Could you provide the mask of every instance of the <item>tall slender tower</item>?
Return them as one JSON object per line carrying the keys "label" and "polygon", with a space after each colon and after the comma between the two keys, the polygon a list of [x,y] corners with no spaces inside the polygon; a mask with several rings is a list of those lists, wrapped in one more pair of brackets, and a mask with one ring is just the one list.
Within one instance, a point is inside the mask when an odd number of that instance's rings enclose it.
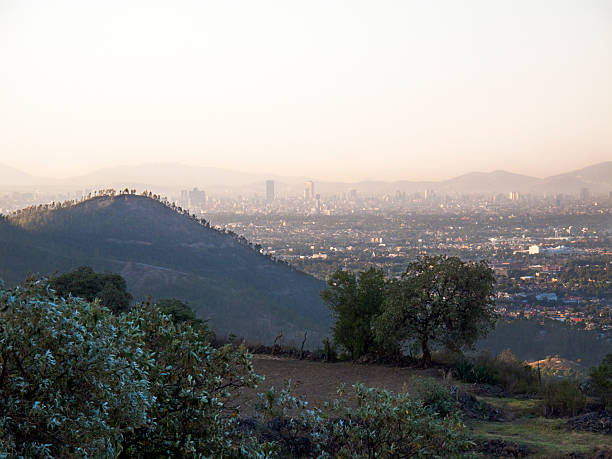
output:
{"label": "tall slender tower", "polygon": [[275,197],[275,185],[273,180],[267,180],[266,183],[266,201],[269,203],[273,202]]}
{"label": "tall slender tower", "polygon": [[305,183],[304,196],[304,200],[307,201],[313,200],[315,198],[314,183],[313,181],[306,181]]}

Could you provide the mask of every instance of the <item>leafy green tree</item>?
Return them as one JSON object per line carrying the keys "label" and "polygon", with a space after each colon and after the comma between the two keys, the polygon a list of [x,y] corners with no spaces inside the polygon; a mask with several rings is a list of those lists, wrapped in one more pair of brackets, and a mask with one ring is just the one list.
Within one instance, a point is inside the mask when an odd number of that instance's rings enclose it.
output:
{"label": "leafy green tree", "polygon": [[188,304],[180,300],[173,298],[164,298],[166,299],[161,299],[156,302],[156,306],[165,314],[169,315],[177,322],[203,322],[197,318],[195,314]]}
{"label": "leafy green tree", "polygon": [[60,275],[51,280],[51,285],[61,297],[70,295],[74,296],[81,297],[90,302],[98,298],[103,306],[107,307],[116,313],[126,311],[129,307],[132,296],[127,291],[127,285],[125,279],[120,275],[116,273],[96,273],[90,266],[81,266],[69,272]]}
{"label": "leafy green tree", "polygon": [[412,340],[420,345],[422,353],[422,365],[426,367],[431,364],[431,344],[438,344],[452,350],[459,350],[464,347],[472,346],[479,337],[485,335],[494,326],[496,319],[493,295],[494,277],[493,272],[485,262],[463,262],[458,257],[436,256],[424,256],[409,264],[401,279],[389,282],[385,301],[381,314],[374,323],[377,339],[388,346],[398,348],[406,341]]}
{"label": "leafy green tree", "polygon": [[330,308],[335,318],[335,322],[332,328],[333,335],[335,342],[341,346],[350,354],[353,359],[372,351],[376,349],[376,343],[372,329],[372,319],[380,312],[384,297],[385,278],[382,271],[372,268],[358,273],[350,271],[337,270],[328,280],[328,288],[322,291],[321,296],[324,301]]}

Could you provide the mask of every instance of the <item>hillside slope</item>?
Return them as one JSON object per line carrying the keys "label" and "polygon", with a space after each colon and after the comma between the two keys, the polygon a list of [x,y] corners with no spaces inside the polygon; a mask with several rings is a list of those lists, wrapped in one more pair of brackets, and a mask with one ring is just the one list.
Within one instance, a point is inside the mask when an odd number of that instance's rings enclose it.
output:
{"label": "hillside slope", "polygon": [[95,270],[119,272],[126,278],[130,292],[138,299],[174,297],[187,301],[201,318],[208,319],[215,330],[224,335],[231,333],[254,341],[269,342],[282,331],[285,343],[301,343],[304,332],[308,331],[308,346],[319,346],[331,323],[329,312],[318,295],[324,283],[285,264],[274,262],[228,234],[204,226],[192,217],[179,213],[160,202],[143,196],[121,195],[94,198],[72,206],[55,209],[40,209],[25,211],[0,223],[0,277],[10,283],[20,282],[29,271],[47,274],[66,271],[81,265],[91,265]]}

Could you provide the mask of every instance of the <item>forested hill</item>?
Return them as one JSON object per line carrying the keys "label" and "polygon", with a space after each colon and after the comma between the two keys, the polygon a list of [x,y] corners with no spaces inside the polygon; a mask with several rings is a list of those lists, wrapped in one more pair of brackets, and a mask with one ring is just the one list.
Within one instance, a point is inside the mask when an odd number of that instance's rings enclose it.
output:
{"label": "forested hill", "polygon": [[285,344],[301,343],[306,329],[308,333],[307,347],[319,346],[322,338],[327,335],[330,323],[330,313],[318,294],[325,287],[324,283],[281,262],[275,261],[255,250],[242,238],[214,229],[178,208],[147,196],[121,194],[114,196],[98,196],[79,203],[66,205],[40,206],[24,210],[0,220],[0,277],[11,285],[23,280],[28,272],[47,274],[66,271],[81,265],[89,265],[97,270],[118,272],[126,278],[129,290],[137,299],[174,297],[187,301],[201,318],[210,320],[211,327],[221,334],[233,333],[253,341],[271,342],[282,331]]}

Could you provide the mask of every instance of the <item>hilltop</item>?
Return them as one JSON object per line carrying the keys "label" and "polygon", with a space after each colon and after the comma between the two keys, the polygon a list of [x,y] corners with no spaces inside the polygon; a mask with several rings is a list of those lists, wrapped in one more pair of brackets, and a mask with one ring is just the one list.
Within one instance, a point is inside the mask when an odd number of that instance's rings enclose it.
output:
{"label": "hilltop", "polygon": [[174,297],[188,302],[200,318],[209,320],[212,328],[222,335],[234,333],[251,341],[269,343],[282,332],[284,343],[301,343],[304,333],[308,332],[307,348],[319,346],[330,325],[329,311],[318,295],[324,287],[324,283],[281,262],[276,261],[258,252],[242,238],[212,228],[180,209],[146,196],[123,194],[116,196],[99,196],[74,204],[59,206],[40,206],[26,209],[0,221],[0,278],[11,284],[22,281],[29,271],[46,275],[69,270],[81,265],[89,265],[99,271],[119,272],[126,279],[129,290],[138,301],[151,295],[153,299]]}

